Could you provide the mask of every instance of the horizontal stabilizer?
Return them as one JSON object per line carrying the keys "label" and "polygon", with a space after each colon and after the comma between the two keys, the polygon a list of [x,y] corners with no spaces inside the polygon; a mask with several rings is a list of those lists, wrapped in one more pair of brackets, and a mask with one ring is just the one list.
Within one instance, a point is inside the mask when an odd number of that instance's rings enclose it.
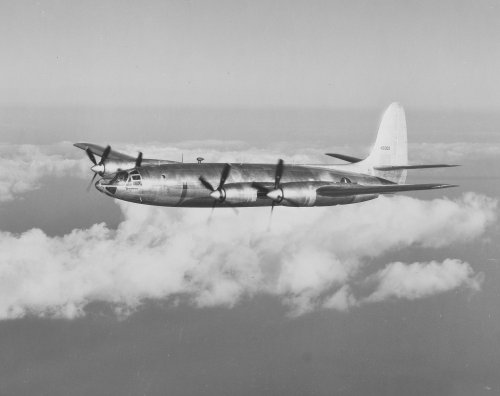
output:
{"label": "horizontal stabilizer", "polygon": [[341,154],[331,153],[324,153],[327,155],[336,158],[352,163],[357,163],[362,161],[363,160],[355,157],[354,157]]}
{"label": "horizontal stabilizer", "polygon": [[380,171],[390,171],[399,170],[420,169],[437,168],[456,167],[461,165],[436,164],[430,164],[428,165],[411,165],[389,166],[375,166],[373,169]]}
{"label": "horizontal stabilizer", "polygon": [[457,187],[456,185],[442,184],[401,184],[379,185],[370,185],[348,184],[340,183],[334,186],[333,185],[321,187],[317,189],[317,194],[329,197],[339,197],[363,194],[390,194],[398,192],[423,190],[440,189],[444,188]]}

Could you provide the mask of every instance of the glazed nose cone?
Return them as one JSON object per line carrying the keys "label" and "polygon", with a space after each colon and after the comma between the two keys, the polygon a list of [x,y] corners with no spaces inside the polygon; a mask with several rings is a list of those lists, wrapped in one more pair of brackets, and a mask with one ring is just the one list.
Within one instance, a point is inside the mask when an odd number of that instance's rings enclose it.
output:
{"label": "glazed nose cone", "polygon": [[100,192],[104,192],[104,187],[102,183],[102,180],[98,180],[95,184],[96,189],[100,191]]}

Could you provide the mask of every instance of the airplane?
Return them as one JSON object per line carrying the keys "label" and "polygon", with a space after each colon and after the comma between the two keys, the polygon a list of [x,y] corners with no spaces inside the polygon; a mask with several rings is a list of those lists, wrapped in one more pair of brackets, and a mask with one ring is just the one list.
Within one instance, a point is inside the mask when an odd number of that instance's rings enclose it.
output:
{"label": "airplane", "polygon": [[[381,121],[375,143],[368,157],[363,159],[341,154],[329,153],[325,155],[345,161],[345,164],[285,164],[281,159],[275,164],[239,163],[204,163],[201,156],[196,164],[156,159],[143,159],[141,151],[136,158],[112,150],[110,146],[104,147],[88,143],[74,143],[75,146],[85,151],[94,165],[90,168],[94,173],[89,188],[98,174],[102,178],[95,183],[97,190],[113,198],[140,204],[179,207],[212,207],[252,207],[271,206],[271,213],[276,206],[308,207],[353,204],[375,199],[381,195],[408,191],[440,189],[458,186],[447,184],[405,184],[408,170],[459,166],[443,164],[409,165],[408,159],[407,130],[405,112],[400,104],[392,103],[385,112]],[[100,156],[100,162],[96,160],[95,155]]]}

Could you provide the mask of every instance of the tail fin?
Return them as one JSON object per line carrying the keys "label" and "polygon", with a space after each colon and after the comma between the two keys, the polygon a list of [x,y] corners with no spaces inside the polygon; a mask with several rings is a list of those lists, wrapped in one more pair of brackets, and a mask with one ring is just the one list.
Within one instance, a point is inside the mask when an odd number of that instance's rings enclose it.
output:
{"label": "tail fin", "polygon": [[407,130],[405,112],[402,106],[398,103],[392,103],[385,112],[382,118],[375,143],[368,157],[359,163],[360,166],[367,169],[370,174],[398,183],[404,183],[406,179],[407,170],[403,169],[383,170],[376,170],[379,168],[402,167],[408,165],[408,157]]}

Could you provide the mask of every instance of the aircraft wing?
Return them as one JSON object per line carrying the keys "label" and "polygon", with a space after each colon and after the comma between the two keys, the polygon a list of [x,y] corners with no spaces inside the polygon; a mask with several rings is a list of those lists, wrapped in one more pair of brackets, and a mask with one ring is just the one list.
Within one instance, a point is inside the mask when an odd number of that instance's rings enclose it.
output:
{"label": "aircraft wing", "polygon": [[411,165],[389,166],[375,166],[373,169],[381,171],[406,170],[413,169],[441,168],[452,167],[456,167],[460,165],[438,164],[425,164],[423,165]]}
{"label": "aircraft wing", "polygon": [[346,155],[334,153],[324,153],[327,155],[331,157],[332,157],[343,160],[347,162],[354,163],[361,162],[362,160],[362,159]]}
{"label": "aircraft wing", "polygon": [[[86,150],[88,147],[92,152],[92,153],[101,157],[105,149],[105,147],[90,143],[75,143],[74,146],[83,150]],[[135,158],[131,156],[124,154],[111,150],[110,155],[109,153],[108,159],[119,160],[135,161]]]}
{"label": "aircraft wing", "polygon": [[456,185],[442,184],[404,184],[400,185],[396,184],[384,185],[370,185],[348,184],[339,184],[334,186],[332,185],[319,187],[316,192],[320,195],[330,197],[337,197],[367,194],[390,194],[398,192],[423,190],[440,189],[444,188],[457,187]]}

